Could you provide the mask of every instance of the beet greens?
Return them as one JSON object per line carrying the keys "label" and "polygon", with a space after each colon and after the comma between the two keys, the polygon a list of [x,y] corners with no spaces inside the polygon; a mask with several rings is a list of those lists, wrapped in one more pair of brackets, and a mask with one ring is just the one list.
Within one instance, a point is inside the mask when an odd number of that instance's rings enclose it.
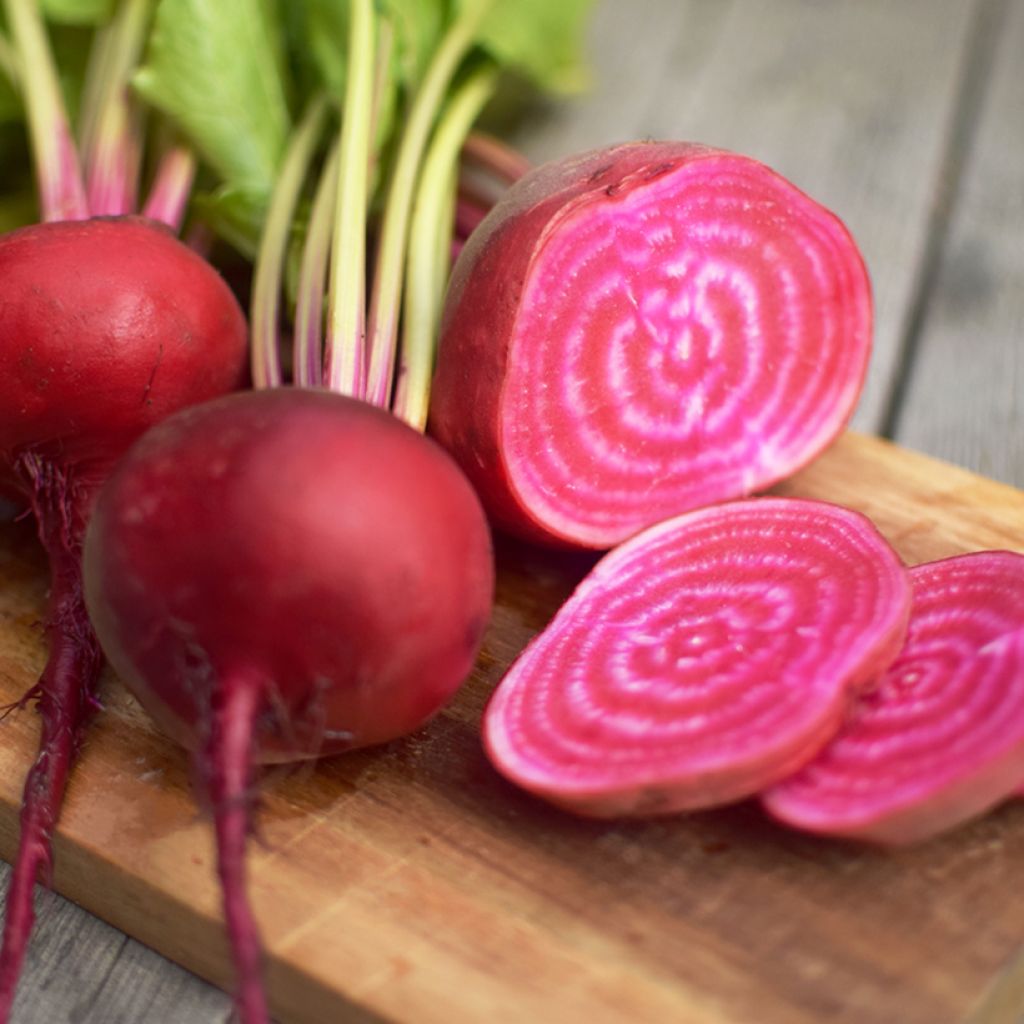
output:
{"label": "beet greens", "polygon": [[[254,383],[260,387],[288,381],[328,387],[390,409],[421,430],[425,422],[436,331],[456,233],[457,193],[468,178],[460,155],[471,139],[469,162],[487,165],[501,183],[519,172],[522,161],[474,129],[511,70],[543,89],[573,89],[583,81],[577,50],[589,0],[553,4],[536,0],[458,0],[454,3],[356,0],[351,5],[309,2],[279,22],[255,0],[160,0],[145,66],[133,79],[145,99],[173,121],[221,182],[200,204],[215,230],[256,262],[252,303]],[[242,20],[251,27],[246,53],[238,54],[236,26]]]}

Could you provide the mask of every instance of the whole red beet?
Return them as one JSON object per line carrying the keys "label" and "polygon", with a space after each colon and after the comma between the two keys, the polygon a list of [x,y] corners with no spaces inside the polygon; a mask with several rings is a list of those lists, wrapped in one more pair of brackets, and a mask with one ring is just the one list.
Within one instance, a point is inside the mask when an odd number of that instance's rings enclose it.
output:
{"label": "whole red beet", "polygon": [[69,771],[93,706],[102,659],[83,606],[80,570],[82,536],[97,489],[119,456],[143,430],[176,409],[232,390],[244,381],[248,334],[243,313],[230,290],[215,270],[162,226],[141,218],[103,218],[33,225],[0,237],[0,492],[31,508],[52,569],[47,628],[50,653],[42,677],[24,700],[34,699],[42,716],[41,752],[27,778],[21,817],[21,838],[8,895],[0,969],[0,1021],[7,1018],[33,920],[32,891],[38,872],[49,868],[50,842]]}
{"label": "whole red beet", "polygon": [[284,388],[238,394],[175,415],[146,434],[118,466],[100,495],[86,541],[85,574],[89,612],[110,662],[164,730],[194,751],[214,809],[226,921],[235,956],[240,1017],[246,1023],[266,1020],[256,929],[244,895],[243,864],[252,762],[304,759],[389,740],[416,729],[450,698],[472,667],[489,614],[494,582],[490,536],[480,503],[462,473],[440,447],[379,408],[329,392]]}

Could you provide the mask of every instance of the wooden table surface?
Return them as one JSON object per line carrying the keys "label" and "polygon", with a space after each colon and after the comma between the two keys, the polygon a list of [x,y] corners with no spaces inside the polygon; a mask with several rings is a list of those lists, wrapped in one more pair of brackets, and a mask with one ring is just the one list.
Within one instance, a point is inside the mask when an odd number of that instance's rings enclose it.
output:
{"label": "wooden table surface", "polygon": [[[876,300],[876,348],[870,377],[854,426],[1024,488],[1024,72],[1024,0],[602,0],[590,32],[594,83],[588,95],[540,111],[517,142],[534,161],[613,141],[646,136],[697,140],[745,152],[771,165],[842,216],[860,242],[872,275]],[[157,1022],[161,1024],[212,1024],[230,1019],[227,996],[53,893],[40,899],[39,922],[14,1017],[14,1024]]]}

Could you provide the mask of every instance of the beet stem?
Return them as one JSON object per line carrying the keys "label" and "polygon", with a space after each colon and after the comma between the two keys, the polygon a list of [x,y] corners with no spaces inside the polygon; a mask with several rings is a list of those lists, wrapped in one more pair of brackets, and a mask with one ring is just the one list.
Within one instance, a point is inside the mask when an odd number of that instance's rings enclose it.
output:
{"label": "beet stem", "polygon": [[41,210],[43,220],[83,219],[88,216],[86,195],[77,152],[71,133],[52,52],[40,10],[36,4],[27,0],[5,0],[3,5],[18,61],[20,83],[26,109]]}
{"label": "beet stem", "polygon": [[26,778],[20,820],[20,836],[7,896],[2,948],[0,952],[0,1024],[8,1020],[34,921],[34,886],[41,873],[43,882],[50,883],[52,833],[62,803],[69,772],[77,756],[90,716],[98,705],[96,694],[103,658],[84,606],[81,576],[81,518],[76,514],[80,499],[74,496],[65,478],[55,474],[40,478],[33,501],[41,538],[51,565],[51,588],[46,630],[49,647],[48,660],[32,695],[42,719],[39,753]]}
{"label": "beet stem", "polygon": [[257,925],[247,897],[245,883],[245,851],[250,828],[252,756],[252,740],[255,722],[265,703],[262,688],[243,677],[234,677],[216,690],[211,711],[211,726],[203,756],[208,789],[213,809],[224,917],[235,973],[235,1006],[241,1024],[267,1024],[269,1017],[262,980],[262,953]]}
{"label": "beet stem", "polygon": [[412,103],[399,144],[385,202],[378,249],[375,262],[367,325],[368,370],[366,396],[368,401],[382,407],[389,407],[392,389],[399,318],[399,301],[403,287],[403,273],[409,224],[419,169],[436,118],[455,74],[474,42],[481,21],[489,6],[475,3],[451,24],[438,46]]}
{"label": "beet stem", "polygon": [[309,102],[299,125],[293,134],[278,175],[265,220],[255,266],[250,312],[252,343],[252,377],[257,388],[279,386],[283,381],[279,332],[281,293],[290,238],[290,227],[328,112],[326,96],[317,93]]}
{"label": "beet stem", "polygon": [[460,187],[456,201],[454,234],[456,239],[463,241],[467,239],[483,220],[489,211],[491,205],[483,205],[481,201],[473,197],[466,195]]}
{"label": "beet stem", "polygon": [[530,170],[530,164],[527,158],[502,140],[486,132],[474,131],[467,138],[462,149],[462,156],[467,160],[488,170],[505,183],[511,185]]}
{"label": "beet stem", "polygon": [[162,153],[143,210],[143,215],[166,224],[177,233],[182,226],[196,171],[196,158],[194,152],[186,145],[173,145]]}
{"label": "beet stem", "polygon": [[495,66],[483,65],[468,76],[453,93],[436,129],[424,159],[410,223],[405,288],[405,309],[393,412],[416,430],[425,430],[431,376],[434,364],[436,341],[449,269],[449,250],[454,221],[454,201],[459,153],[472,125],[496,89],[497,73]]}
{"label": "beet stem", "polygon": [[373,148],[373,116],[378,24],[373,5],[366,0],[352,3],[346,84],[339,142],[339,164],[328,296],[327,339],[323,377],[329,389],[355,397],[362,397],[365,390],[366,282],[366,231],[370,190],[370,167]]}
{"label": "beet stem", "polygon": [[87,197],[90,215],[124,215],[136,208],[140,159],[140,113],[135,104],[130,89],[130,79],[143,47],[151,13],[150,0],[127,0],[119,6],[103,31],[109,35],[96,85],[95,106],[88,136],[84,134],[81,147],[85,172]]}
{"label": "beet stem", "polygon": [[12,86],[16,89],[20,89],[20,80],[17,70],[17,60],[14,48],[10,41],[4,33],[0,31],[0,71],[5,75]]}
{"label": "beet stem", "polygon": [[293,335],[293,383],[303,387],[320,387],[323,379],[323,302],[331,244],[339,168],[339,149],[336,141],[331,147],[323,166],[313,199],[301,260],[296,297],[295,328]]}

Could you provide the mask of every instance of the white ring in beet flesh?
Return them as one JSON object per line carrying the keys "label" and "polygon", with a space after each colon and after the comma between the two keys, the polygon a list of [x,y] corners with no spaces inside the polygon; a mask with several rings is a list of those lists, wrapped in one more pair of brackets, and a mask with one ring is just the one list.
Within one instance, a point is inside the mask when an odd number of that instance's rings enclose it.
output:
{"label": "white ring in beet flesh", "polygon": [[[863,384],[870,349],[871,303],[869,279],[856,245],[839,219],[765,166],[746,157],[694,146],[655,143],[612,149],[608,167],[566,186],[571,171],[541,167],[487,219],[458,271],[442,342],[435,392],[434,430],[469,472],[498,524],[537,539],[597,548],[610,547],[645,527],[686,510],[761,491],[806,464],[836,436],[851,416]],[[544,197],[544,175],[555,181],[556,200]],[[492,393],[487,378],[502,380],[497,398]],[[593,167],[596,157],[580,162],[580,175]],[[491,335],[479,324],[494,319]],[[493,412],[473,407],[494,401]]]}
{"label": "white ring in beet flesh", "polygon": [[590,816],[665,813],[739,800],[792,773],[836,733],[850,693],[885,669],[902,643],[910,604],[910,587],[903,563],[871,523],[861,514],[826,503],[799,499],[768,498],[739,501],[685,514],[639,534],[604,558],[510,669],[485,712],[484,739],[493,764],[510,780],[557,804]]}
{"label": "white ring in beet flesh", "polygon": [[[849,416],[858,397],[869,350],[860,265],[849,259],[849,238],[809,200],[776,177],[750,180],[743,161],[727,157],[692,163],[614,201],[589,205],[560,221],[536,257],[525,289],[502,410],[502,427],[511,481],[526,503],[555,532],[573,532],[599,547],[676,512],[760,489],[791,474]],[[554,335],[558,344],[539,345],[530,340]],[[849,294],[853,302],[837,304],[836,294]],[[638,503],[638,495],[653,485],[649,498]]]}
{"label": "white ring in beet flesh", "polygon": [[782,821],[807,830],[886,843],[918,842],[978,815],[1017,791],[1024,776],[1024,555],[1006,551],[982,551],[912,567],[913,603],[906,644],[886,673],[859,700],[840,733],[801,771],[764,794],[766,808]]}

